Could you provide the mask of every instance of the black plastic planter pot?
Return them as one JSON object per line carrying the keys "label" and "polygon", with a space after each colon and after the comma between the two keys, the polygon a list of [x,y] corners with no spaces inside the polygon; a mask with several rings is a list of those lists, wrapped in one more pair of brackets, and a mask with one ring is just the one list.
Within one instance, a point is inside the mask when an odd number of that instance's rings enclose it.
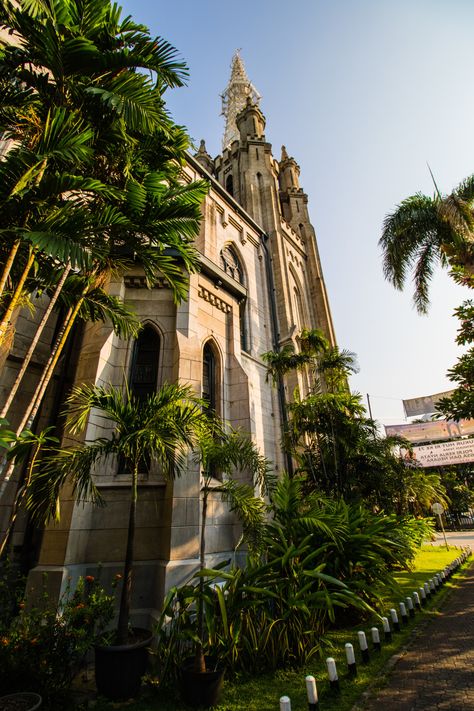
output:
{"label": "black plastic planter pot", "polygon": [[140,689],[142,676],[146,673],[148,657],[148,649],[152,640],[152,635],[147,630],[133,629],[137,641],[124,645],[95,646],[95,678],[97,690],[100,694],[111,700],[125,700],[137,696]]}
{"label": "black plastic planter pot", "polygon": [[206,658],[206,666],[209,671],[203,672],[197,672],[193,670],[194,662],[194,658],[188,658],[183,664],[181,672],[181,694],[185,703],[192,707],[196,708],[200,707],[207,708],[218,705],[223,685],[224,670],[220,669],[216,669],[216,662],[211,658]]}
{"label": "black plastic planter pot", "polygon": [[42,701],[41,696],[35,693],[29,692],[19,692],[0,697],[0,711],[35,711],[40,708]]}

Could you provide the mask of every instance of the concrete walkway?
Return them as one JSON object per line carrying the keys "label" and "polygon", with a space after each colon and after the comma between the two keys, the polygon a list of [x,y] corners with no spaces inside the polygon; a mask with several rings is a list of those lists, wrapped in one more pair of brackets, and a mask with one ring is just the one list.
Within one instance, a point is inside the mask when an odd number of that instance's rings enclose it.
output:
{"label": "concrete walkway", "polygon": [[[429,622],[394,668],[387,686],[364,703],[359,703],[358,708],[368,711],[419,711],[423,710],[448,711],[474,711],[474,562],[471,557],[470,565],[455,582],[456,586],[443,606],[438,617]],[[461,543],[467,545],[467,541]]]}

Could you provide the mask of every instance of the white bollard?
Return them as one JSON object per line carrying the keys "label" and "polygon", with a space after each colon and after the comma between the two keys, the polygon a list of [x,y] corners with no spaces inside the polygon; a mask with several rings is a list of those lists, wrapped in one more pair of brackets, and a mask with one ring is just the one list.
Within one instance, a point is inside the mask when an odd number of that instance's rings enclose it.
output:
{"label": "white bollard", "polygon": [[393,627],[396,631],[400,632],[400,624],[398,618],[397,612],[393,607],[390,611]]}
{"label": "white bollard", "polygon": [[365,632],[361,630],[362,631],[358,631],[358,639],[363,663],[369,663],[369,652]]}
{"label": "white bollard", "polygon": [[318,696],[317,691],[316,680],[314,676],[308,675],[305,679],[307,693],[308,705],[308,711],[318,711],[319,707]]}
{"label": "white bollard", "polygon": [[374,647],[377,651],[381,651],[381,645],[379,631],[377,627],[373,627],[371,628],[371,632],[372,642]]}
{"label": "white bollard", "polygon": [[291,711],[291,702],[289,697],[287,696],[282,696],[280,699],[280,711]]}
{"label": "white bollard", "polygon": [[408,609],[408,613],[410,617],[414,617],[415,611],[412,597],[408,596],[406,598],[406,605]]}
{"label": "white bollard", "polygon": [[392,634],[388,618],[386,617],[382,617],[382,621],[384,633],[384,638],[387,642],[392,640]]}
{"label": "white bollard", "polygon": [[421,605],[419,593],[416,591],[414,591],[413,594],[413,598],[415,606],[416,607],[419,609],[421,608]]}
{"label": "white bollard", "polygon": [[405,604],[402,600],[399,604],[401,618],[402,622],[405,626],[408,622],[408,617],[406,608]]}
{"label": "white bollard", "polygon": [[354,651],[353,646],[350,642],[345,644],[345,649],[348,671],[351,676],[357,676],[357,669]]}
{"label": "white bollard", "polygon": [[326,663],[327,667],[329,680],[331,689],[335,691],[339,691],[339,683],[336,665],[334,658],[330,657],[326,659]]}

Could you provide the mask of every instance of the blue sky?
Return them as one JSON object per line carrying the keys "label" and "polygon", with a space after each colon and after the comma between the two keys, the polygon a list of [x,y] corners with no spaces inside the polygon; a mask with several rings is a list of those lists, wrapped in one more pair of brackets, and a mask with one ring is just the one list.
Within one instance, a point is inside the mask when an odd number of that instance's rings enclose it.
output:
{"label": "blue sky", "polygon": [[472,68],[474,64],[474,4],[468,0],[263,0],[183,0],[172,3],[159,0],[125,0],[123,10],[175,45],[190,67],[189,86],[167,93],[167,104],[177,122],[185,125],[197,143],[203,137],[212,156],[220,151],[223,128],[219,95],[227,84],[233,52],[239,47],[250,78],[262,95],[261,108],[267,119],[266,136],[278,158],[282,143],[301,165],[301,184],[309,196],[310,212],[316,231],[339,344],[358,353],[361,372],[352,379],[352,387],[363,394],[370,393],[374,417],[388,424],[403,421],[402,398],[431,394],[451,387],[445,373],[460,354],[454,343],[457,324],[451,313],[471,293],[454,285],[445,272],[438,272],[433,281],[429,315],[421,318],[412,307],[410,286],[401,294],[383,280],[378,242],[383,219],[403,198],[416,192],[434,193],[427,163],[431,166],[441,192],[447,192],[474,171]]}

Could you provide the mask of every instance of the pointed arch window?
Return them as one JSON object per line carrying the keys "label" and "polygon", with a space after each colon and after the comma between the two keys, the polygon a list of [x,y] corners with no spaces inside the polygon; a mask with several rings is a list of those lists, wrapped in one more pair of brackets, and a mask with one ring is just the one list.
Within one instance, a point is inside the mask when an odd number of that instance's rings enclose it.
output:
{"label": "pointed arch window", "polygon": [[242,266],[234,250],[229,246],[225,246],[220,253],[220,265],[224,272],[240,283],[244,283]]}
{"label": "pointed arch window", "polygon": [[[235,251],[228,245],[221,250],[220,255],[220,265],[224,272],[244,286],[244,271],[241,263]],[[240,302],[239,307],[240,343],[242,351],[249,352],[248,320],[247,305],[247,299],[243,298]]]}
{"label": "pointed arch window", "polygon": [[144,401],[149,394],[156,392],[158,379],[158,367],[160,351],[160,337],[153,327],[146,325],[142,330],[135,341],[133,352],[129,384],[130,390],[140,401]]}
{"label": "pointed arch window", "polygon": [[295,319],[296,324],[300,329],[304,327],[305,322],[304,315],[304,311],[303,304],[301,296],[299,289],[295,286],[293,291],[294,297]]}
{"label": "pointed arch window", "polygon": [[217,404],[217,359],[214,350],[209,342],[205,344],[203,351],[202,387],[202,397],[209,411],[216,412]]}

